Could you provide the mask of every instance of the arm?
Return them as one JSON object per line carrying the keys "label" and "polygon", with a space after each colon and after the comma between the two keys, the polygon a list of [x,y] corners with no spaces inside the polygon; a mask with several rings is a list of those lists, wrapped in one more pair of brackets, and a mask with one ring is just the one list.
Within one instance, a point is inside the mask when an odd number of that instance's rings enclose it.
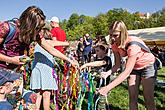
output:
{"label": "arm", "polygon": [[86,45],[90,45],[90,41],[89,43],[85,38],[85,41]]}
{"label": "arm", "polygon": [[128,60],[127,61],[125,70],[113,81],[108,85],[104,87],[99,90],[100,94],[105,95],[107,95],[108,91],[109,91],[120,84],[122,82],[129,76],[134,67],[136,61],[137,55],[138,54],[128,57]]}
{"label": "arm", "polygon": [[70,43],[61,41],[53,40],[46,40],[48,43],[54,47],[55,46],[69,46],[69,44]]}
{"label": "arm", "polygon": [[4,22],[5,23],[0,23],[0,44],[3,43],[4,37],[7,36],[8,32],[9,34],[9,25],[8,24]]}
{"label": "arm", "polygon": [[121,58],[119,53],[118,52],[114,52],[115,61],[115,65],[112,67],[113,68],[106,72],[101,72],[101,77],[103,77],[105,79],[110,75],[116,72],[120,66],[121,64]]}
{"label": "arm", "polygon": [[102,60],[103,61],[98,61],[87,63],[81,66],[80,69],[81,70],[87,67],[98,67],[106,64],[106,61]]}
{"label": "arm", "polygon": [[110,84],[109,83],[108,87],[110,90],[118,85],[124,81],[130,74],[134,67],[136,60],[137,56],[135,54],[134,56],[128,57],[127,64],[126,62],[126,67],[124,71]]}
{"label": "arm", "polygon": [[[0,53],[0,61],[2,61],[15,64],[22,64],[19,60],[19,56],[10,57]],[[1,23],[0,26],[0,44],[2,44],[4,40],[5,36],[7,36],[7,35],[9,31],[9,27],[7,23]]]}
{"label": "arm", "polygon": [[91,43],[87,41],[86,37],[84,37],[84,42],[85,40],[86,45],[90,45]]}
{"label": "arm", "polygon": [[57,40],[55,36],[52,36],[52,40],[55,41]]}
{"label": "arm", "polygon": [[83,48],[80,48],[81,51],[83,51]]}
{"label": "arm", "polygon": [[18,65],[23,63],[19,62],[19,60],[20,56],[18,56],[10,57],[0,53],[0,61],[3,61],[8,63],[17,64]]}
{"label": "arm", "polygon": [[[74,62],[73,62],[67,57],[59,51],[50,45],[45,39],[46,38],[42,38],[41,41],[41,43],[39,43],[41,46],[51,54],[54,56],[67,61],[71,63],[73,66],[74,64]],[[78,64],[76,63],[75,63],[76,65]]]}

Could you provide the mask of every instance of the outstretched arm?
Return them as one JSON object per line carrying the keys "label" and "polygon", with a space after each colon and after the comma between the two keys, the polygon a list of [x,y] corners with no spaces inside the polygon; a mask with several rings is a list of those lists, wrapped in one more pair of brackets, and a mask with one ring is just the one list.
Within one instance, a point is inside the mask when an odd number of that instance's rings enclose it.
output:
{"label": "outstretched arm", "polygon": [[88,63],[85,64],[80,67],[80,71],[81,70],[87,67],[98,67],[106,64],[106,61],[102,60],[103,61],[96,61]]}
{"label": "outstretched arm", "polygon": [[41,46],[51,54],[54,56],[67,61],[71,63],[73,65],[78,65],[78,63],[76,62],[74,62],[67,57],[62,53],[50,45],[45,39],[46,38],[42,38],[40,44]]}
{"label": "outstretched arm", "polygon": [[108,85],[104,87],[102,87],[99,91],[99,93],[103,95],[107,95],[108,91],[109,91],[120,84],[122,82],[129,76],[134,67],[136,61],[137,55],[135,55],[128,57],[128,60],[127,61],[125,70],[114,80]]}
{"label": "outstretched arm", "polygon": [[116,72],[117,71],[121,64],[121,58],[118,52],[114,52],[115,60],[115,65],[112,67],[113,68],[106,72],[101,72],[101,77],[103,77],[105,79],[110,75]]}
{"label": "outstretched arm", "polygon": [[55,46],[69,46],[69,43],[65,41],[66,42],[54,40],[46,40],[50,45],[54,47]]}

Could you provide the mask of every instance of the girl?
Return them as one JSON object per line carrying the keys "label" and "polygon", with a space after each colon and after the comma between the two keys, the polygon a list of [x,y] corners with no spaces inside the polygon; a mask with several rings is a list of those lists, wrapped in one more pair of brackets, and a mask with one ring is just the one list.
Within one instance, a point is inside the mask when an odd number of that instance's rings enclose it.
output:
{"label": "girl", "polygon": [[154,101],[154,91],[155,73],[154,64],[155,58],[153,54],[144,50],[140,46],[136,45],[130,45],[127,50],[126,48],[129,42],[135,41],[140,43],[146,47],[145,43],[140,39],[136,37],[132,37],[128,35],[127,29],[123,21],[116,21],[110,26],[110,30],[109,32],[111,41],[113,41],[112,48],[115,58],[115,64],[112,68],[112,69],[107,72],[102,72],[102,77],[106,78],[109,75],[117,71],[117,70],[120,66],[121,58],[127,56],[126,66],[124,71],[114,80],[108,85],[104,87],[102,87],[99,91],[99,93],[103,95],[107,95],[108,91],[109,91],[118,85],[122,82],[127,78],[128,78],[128,82],[129,100],[129,104],[130,110],[136,110],[138,109],[138,105],[137,103],[138,99],[138,95],[140,82],[142,83],[144,99],[146,104],[146,108],[149,110],[156,110],[155,104]]}
{"label": "girl", "polygon": [[[32,68],[32,72],[30,84],[30,88],[33,90],[36,90],[38,94],[38,100],[37,98],[36,108],[39,109],[40,109],[41,97],[40,95],[44,96],[43,97],[43,106],[44,110],[49,110],[50,104],[50,100],[51,90],[56,90],[58,89],[55,78],[54,79],[52,74],[54,70],[53,71],[54,65],[54,59],[52,55],[50,54],[45,50],[38,44],[36,44],[34,52],[34,60]],[[52,40],[52,37],[50,31],[48,27],[48,24],[46,24],[44,28],[40,31],[43,31],[43,34],[45,38],[47,41],[48,42]]]}
{"label": "girl", "polygon": [[80,37],[79,40],[77,48],[78,61],[81,65],[83,61],[82,60],[82,55],[84,46],[83,45],[83,37]]}

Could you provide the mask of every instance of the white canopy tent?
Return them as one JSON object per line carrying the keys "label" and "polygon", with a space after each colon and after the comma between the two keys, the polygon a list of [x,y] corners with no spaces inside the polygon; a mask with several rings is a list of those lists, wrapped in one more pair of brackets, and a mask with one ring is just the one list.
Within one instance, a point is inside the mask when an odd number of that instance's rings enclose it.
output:
{"label": "white canopy tent", "polygon": [[159,27],[155,28],[148,28],[144,29],[132,30],[128,30],[129,35],[134,36],[136,36],[142,38],[147,45],[154,45],[161,46],[165,46],[165,27]]}

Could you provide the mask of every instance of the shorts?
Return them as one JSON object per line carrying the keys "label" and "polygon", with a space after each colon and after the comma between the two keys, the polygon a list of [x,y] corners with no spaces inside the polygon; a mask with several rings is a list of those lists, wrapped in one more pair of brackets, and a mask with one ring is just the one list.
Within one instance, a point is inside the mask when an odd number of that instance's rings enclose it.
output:
{"label": "shorts", "polygon": [[151,78],[155,78],[156,76],[156,71],[158,70],[155,70],[154,65],[155,64],[150,64],[150,65],[142,69],[138,70],[133,70],[131,73],[131,74],[138,75],[141,77],[146,78],[144,79]]}

